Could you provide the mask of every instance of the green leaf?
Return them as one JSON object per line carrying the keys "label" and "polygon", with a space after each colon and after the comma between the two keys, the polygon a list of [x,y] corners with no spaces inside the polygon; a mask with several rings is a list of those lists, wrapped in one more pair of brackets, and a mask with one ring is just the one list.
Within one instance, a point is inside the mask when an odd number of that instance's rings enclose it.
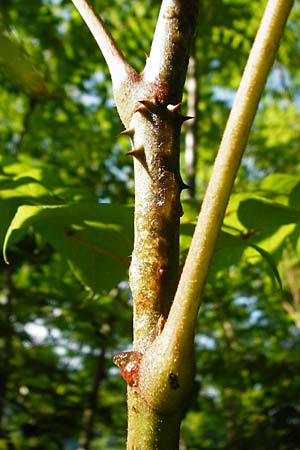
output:
{"label": "green leaf", "polygon": [[0,60],[7,72],[8,78],[11,79],[27,93],[34,97],[41,97],[47,95],[47,89],[46,84],[42,76],[31,63],[25,53],[11,40],[5,35],[0,28]]}
{"label": "green leaf", "polygon": [[274,173],[269,175],[261,181],[260,188],[265,191],[279,195],[288,195],[291,191],[299,182],[299,177],[294,175],[278,173]]}
{"label": "green leaf", "polygon": [[270,253],[266,251],[262,248],[254,244],[250,244],[250,246],[258,252],[268,264],[271,270],[271,272],[274,276],[281,290],[282,290],[282,283],[281,278],[279,273],[274,259]]}
{"label": "green leaf", "polygon": [[277,268],[276,263],[272,255],[264,249],[258,245],[254,244],[249,240],[244,238],[243,235],[234,235],[230,233],[226,232],[222,230],[219,237],[216,248],[216,252],[213,263],[218,265],[222,264],[223,266],[228,267],[233,264],[238,264],[239,261],[245,249],[249,248],[253,248],[256,252],[260,254],[262,258],[266,261],[272,273],[279,286],[282,290],[282,284],[280,276]]}
{"label": "green leaf", "polygon": [[[235,234],[227,231],[231,227],[223,226],[217,242],[210,272],[210,276],[213,276],[217,273],[233,265],[238,265],[246,249],[251,248],[255,250],[267,263],[271,270],[271,272],[281,289],[282,287],[281,279],[277,269],[275,260],[269,252],[251,241],[256,238],[256,230],[246,235],[236,231]],[[187,252],[193,235],[195,225],[189,222],[195,221],[197,216],[197,208],[199,207],[196,202],[187,201],[183,203],[185,213],[183,222],[181,226],[180,242],[181,246],[181,259],[185,258]],[[244,199],[246,195],[236,195],[235,198],[239,203],[241,198]]]}
{"label": "green leaf", "polygon": [[283,205],[282,204],[273,202],[264,198],[260,198],[256,198],[246,199],[240,203],[238,210],[238,217],[242,224],[250,230],[253,229],[260,229],[264,230],[269,228],[273,228],[292,223],[298,223],[300,220],[300,210]]}
{"label": "green leaf", "polygon": [[[15,214],[18,207],[25,203],[28,204],[30,203],[34,205],[45,203],[51,204],[52,203],[58,203],[51,190],[49,190],[42,184],[32,177],[26,175],[12,178],[8,176],[1,176],[0,181],[0,209],[1,213],[0,230],[0,245],[2,245],[5,233]],[[26,173],[24,169],[22,173]]]}
{"label": "green leaf", "polygon": [[290,193],[289,200],[289,206],[292,207],[299,208],[300,210],[300,182],[298,182],[293,188]]}
{"label": "green leaf", "polygon": [[132,249],[132,219],[133,215],[132,208],[106,204],[74,204],[67,206],[56,205],[40,206],[24,205],[18,208],[17,212],[6,234],[3,249],[4,257],[7,263],[7,248],[9,244],[18,240],[24,231],[31,227],[56,249],[68,262],[76,275],[82,283],[96,292],[112,289],[117,283],[126,278]]}
{"label": "green leaf", "polygon": [[52,193],[48,189],[38,182],[33,178],[26,176],[13,180],[7,181],[3,180],[1,184],[1,193],[0,195],[2,200],[17,198],[30,199],[33,201],[37,202],[37,198],[39,202],[47,200],[48,201],[52,198]]}

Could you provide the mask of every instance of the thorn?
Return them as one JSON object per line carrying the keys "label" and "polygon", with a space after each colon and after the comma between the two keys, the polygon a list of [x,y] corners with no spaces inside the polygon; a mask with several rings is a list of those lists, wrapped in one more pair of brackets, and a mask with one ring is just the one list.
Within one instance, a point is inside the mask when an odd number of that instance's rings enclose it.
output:
{"label": "thorn", "polygon": [[186,121],[191,119],[195,119],[195,117],[191,116],[180,116],[182,123]]}
{"label": "thorn", "polygon": [[143,114],[148,113],[150,112],[147,107],[142,104],[140,104],[135,110],[135,112],[139,112]]}
{"label": "thorn", "polygon": [[138,102],[149,108],[154,107],[152,106],[157,106],[158,101],[156,96],[155,96],[153,100],[143,99],[145,100],[138,100]]}
{"label": "thorn", "polygon": [[192,189],[190,186],[183,182],[182,178],[181,177],[180,175],[179,186],[179,188],[180,192],[185,189],[189,189],[193,190]]}
{"label": "thorn", "polygon": [[126,156],[130,156],[137,157],[139,159],[143,159],[145,158],[144,147],[142,146],[135,148],[126,153]]}
{"label": "thorn", "polygon": [[147,165],[145,151],[143,145],[140,146],[136,148],[134,148],[125,154],[127,155],[125,156],[132,156],[134,157],[140,162],[147,172],[148,174],[149,172]]}
{"label": "thorn", "polygon": [[183,182],[180,186],[180,191],[187,189],[193,190],[192,189],[189,185],[188,185],[184,183]]}
{"label": "thorn", "polygon": [[143,111],[144,110],[146,109],[146,110],[153,113],[153,112],[157,112],[157,108],[158,104],[157,100],[155,97],[154,101],[145,99],[146,100],[140,100],[137,102],[141,104],[137,109],[136,111],[141,111],[141,106]]}
{"label": "thorn", "polygon": [[130,128],[126,129],[119,133],[120,136],[127,135],[131,137],[133,137],[134,133],[134,129],[133,128]]}
{"label": "thorn", "polygon": [[183,208],[181,203],[180,201],[179,210],[180,217],[182,217],[184,214]]}
{"label": "thorn", "polygon": [[181,108],[182,104],[182,102],[177,103],[179,104],[173,105],[171,104],[167,105],[167,109],[171,112],[176,112]]}

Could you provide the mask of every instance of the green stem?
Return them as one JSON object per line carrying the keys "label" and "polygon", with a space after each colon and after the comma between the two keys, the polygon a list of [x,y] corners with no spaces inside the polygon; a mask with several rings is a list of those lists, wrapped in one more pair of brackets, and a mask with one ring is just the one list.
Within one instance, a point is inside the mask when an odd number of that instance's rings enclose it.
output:
{"label": "green stem", "polygon": [[112,37],[105,27],[100,17],[87,0],[71,0],[85,22],[98,45],[104,57],[112,77],[118,77],[124,79],[127,75],[127,70],[129,65],[120,51]]}
{"label": "green stem", "polygon": [[130,395],[128,402],[128,411],[134,411],[134,413],[129,414],[128,421],[128,431],[127,450],[137,449],[142,450],[178,450],[180,426],[181,418],[179,414],[168,416],[163,415],[156,411],[145,402],[142,403],[138,395]]}
{"label": "green stem", "polygon": [[103,55],[109,69],[112,80],[114,96],[120,117],[125,126],[128,126],[130,120],[134,110],[135,106],[133,98],[136,94],[136,86],[139,81],[139,76],[123,56],[116,43],[106,28],[100,17],[87,0],[71,0],[85,22],[98,45]]}
{"label": "green stem", "polygon": [[164,331],[167,334],[177,333],[177,342],[185,339],[186,330],[194,329],[203,290],[216,243],[233,185],[248,138],[255,115],[269,72],[274,61],[277,49],[288,17],[293,4],[293,0],[269,0],[247,63],[225,130],[214,166],[213,171],[204,199],[191,245],[174,300]]}

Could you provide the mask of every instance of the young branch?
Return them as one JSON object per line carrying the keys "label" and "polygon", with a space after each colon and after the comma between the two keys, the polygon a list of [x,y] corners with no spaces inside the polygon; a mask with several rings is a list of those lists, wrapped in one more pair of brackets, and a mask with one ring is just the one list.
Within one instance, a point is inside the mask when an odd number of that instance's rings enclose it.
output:
{"label": "young branch", "polygon": [[139,76],[136,72],[126,60],[121,52],[99,16],[87,0],[72,0],[72,1],[94,37],[104,57],[110,72],[112,80],[114,96],[119,115],[123,123],[127,128],[135,107],[133,97],[139,80]]}
{"label": "young branch", "polygon": [[87,0],[72,0],[72,1],[91,32],[99,47],[104,57],[112,77],[116,76],[124,78],[127,74],[128,64],[112,37],[105,27],[100,17]]}
{"label": "young branch", "polygon": [[270,70],[273,63],[286,22],[293,4],[293,0],[269,0],[243,74],[242,78],[225,130],[202,206],[190,249],[185,264],[167,324],[173,327],[175,323],[184,322],[183,329],[194,329],[202,293],[212,257],[227,205],[244,150],[246,146],[249,134],[263,90]]}
{"label": "young branch", "polygon": [[151,51],[144,70],[144,79],[149,82],[155,82],[158,80],[168,88],[168,101],[174,103],[178,103],[181,99],[183,87],[185,81],[186,73],[192,40],[194,36],[196,23],[198,4],[195,0],[163,0],[162,3],[151,47]]}

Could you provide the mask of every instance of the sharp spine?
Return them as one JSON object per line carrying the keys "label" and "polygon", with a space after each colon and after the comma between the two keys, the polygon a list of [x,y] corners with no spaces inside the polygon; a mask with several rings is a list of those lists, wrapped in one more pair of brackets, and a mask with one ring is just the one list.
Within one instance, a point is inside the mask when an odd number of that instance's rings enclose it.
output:
{"label": "sharp spine", "polygon": [[140,107],[139,105],[136,111],[138,111],[142,112],[146,110],[150,112],[150,113],[157,112],[158,102],[157,104],[157,99],[152,100],[148,100],[147,99],[143,100],[139,100],[138,103],[140,103]]}
{"label": "sharp spine", "polygon": [[188,185],[184,183],[183,182],[180,186],[180,191],[187,189],[193,190],[192,189],[189,185]]}
{"label": "sharp spine", "polygon": [[133,137],[134,133],[135,132],[133,128],[130,128],[126,129],[119,133],[120,136],[127,135],[130,137]]}
{"label": "sharp spine", "polygon": [[140,104],[135,110],[135,112],[139,112],[143,114],[148,113],[150,112],[147,107],[142,104]]}
{"label": "sharp spine", "polygon": [[184,182],[181,177],[180,175],[179,182],[179,188],[180,192],[185,189],[191,189],[192,191],[192,188],[188,185],[185,183]]}
{"label": "sharp spine", "polygon": [[134,148],[125,154],[128,156],[130,156],[137,157],[139,159],[144,159],[145,157],[144,147],[143,146],[139,146],[141,147]]}
{"label": "sharp spine", "polygon": [[167,109],[171,112],[176,112],[181,108],[182,104],[182,102],[178,102],[180,103],[173,105],[171,104],[167,105]]}
{"label": "sharp spine", "polygon": [[194,119],[196,117],[190,116],[180,116],[182,123],[188,120]]}

